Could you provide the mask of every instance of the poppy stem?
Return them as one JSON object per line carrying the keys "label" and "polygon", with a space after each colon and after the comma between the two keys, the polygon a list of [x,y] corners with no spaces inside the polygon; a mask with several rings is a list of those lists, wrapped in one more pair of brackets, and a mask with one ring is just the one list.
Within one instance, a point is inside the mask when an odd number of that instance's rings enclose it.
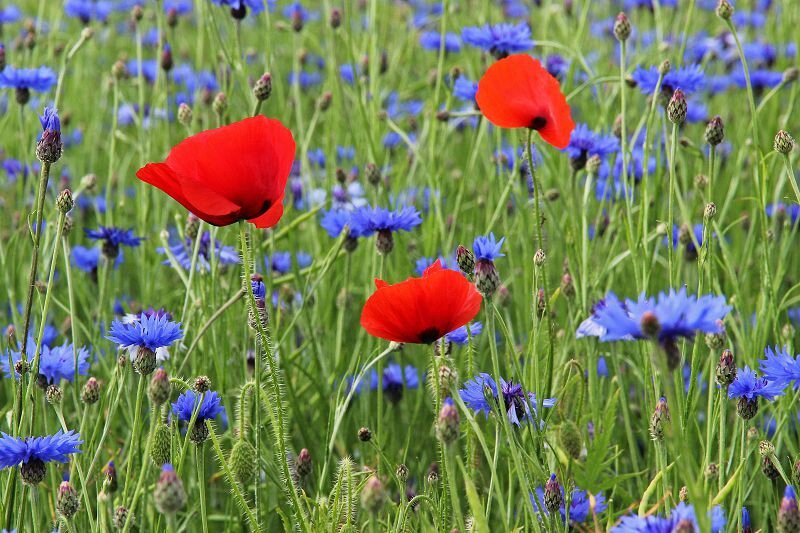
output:
{"label": "poppy stem", "polygon": [[[536,179],[536,175],[533,163],[532,153],[533,145],[533,129],[528,129],[526,145],[525,146],[525,155],[534,190],[534,214],[537,244],[537,249],[544,251],[544,242],[542,234],[542,226],[544,222],[540,203],[541,199],[540,186]],[[554,361],[554,350],[548,299],[549,295],[547,283],[547,269],[545,260],[540,267],[534,266],[534,269],[541,268],[541,281],[544,292],[544,315],[548,341],[548,353],[545,388],[539,388],[545,392],[545,397],[549,397],[552,389],[552,385]],[[538,294],[538,289],[533,286],[534,294]]]}

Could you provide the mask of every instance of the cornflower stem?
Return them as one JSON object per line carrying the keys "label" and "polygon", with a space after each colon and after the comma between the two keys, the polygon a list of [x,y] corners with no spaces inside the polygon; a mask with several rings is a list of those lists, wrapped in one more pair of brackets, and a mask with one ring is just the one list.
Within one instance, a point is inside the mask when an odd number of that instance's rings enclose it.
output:
{"label": "cornflower stem", "polygon": [[[542,285],[544,292],[544,310],[545,324],[548,342],[547,376],[544,389],[545,397],[549,397],[553,386],[554,349],[549,304],[549,293],[547,283],[547,260],[541,266],[541,275]],[[538,248],[544,251],[544,243],[542,233],[542,227],[543,223],[540,202],[541,194],[540,185],[537,181],[532,157],[533,137],[533,130],[529,128],[525,149],[525,153],[528,169],[532,180],[534,192],[534,213],[537,243]],[[538,289],[535,285],[533,288],[535,299],[538,293]],[[492,324],[494,324],[494,318],[493,313],[489,313],[492,319]]]}
{"label": "cornflower stem", "polygon": [[726,474],[727,470],[725,463],[726,425],[727,414],[725,409],[727,402],[727,387],[720,388],[718,396],[719,400],[719,406],[718,411],[719,423],[718,466],[719,470],[718,483],[718,490],[721,491],[727,476]]}
{"label": "cornflower stem", "polygon": [[622,163],[622,181],[624,185],[626,230],[626,236],[631,253],[631,257],[634,267],[634,276],[637,288],[641,286],[639,279],[639,274],[636,263],[637,254],[635,252],[637,248],[633,235],[633,218],[632,214],[633,190],[633,184],[629,183],[628,174],[628,162],[626,104],[626,85],[625,80],[626,58],[626,41],[620,41],[620,66],[619,73],[621,132],[620,143]]}
{"label": "cornflower stem", "polygon": [[[83,495],[84,505],[89,521],[91,531],[96,531],[94,519],[92,511],[92,507],[88,497],[89,493],[87,482],[79,460],[75,457],[72,462],[78,472],[78,476],[81,484],[81,488],[78,492]],[[56,404],[54,408],[62,428],[65,433],[69,431],[63,415],[62,405]]]}
{"label": "cornflower stem", "polygon": [[203,533],[208,533],[208,524],[205,489],[205,469],[204,458],[205,454],[202,445],[195,446],[195,460],[197,468],[197,478],[200,494],[200,502],[202,529]]}
{"label": "cornflower stem", "polygon": [[[260,339],[260,346],[255,359],[255,386],[257,391],[261,391],[261,350],[265,351],[266,359],[270,362],[267,366],[274,401],[278,404],[272,408],[276,447],[276,459],[284,479],[284,489],[287,499],[294,508],[296,518],[302,531],[310,531],[306,518],[289,470],[287,460],[286,436],[283,393],[280,386],[277,366],[278,362],[273,357],[270,338],[265,326],[260,319],[252,287],[250,267],[251,263],[249,243],[247,237],[246,224],[243,220],[239,222],[241,251],[243,262],[243,282],[247,295],[249,307],[254,316],[258,335]],[[257,401],[255,405],[256,422],[257,426],[255,431],[256,449],[259,450],[260,411],[261,402]],[[258,515],[258,502],[256,498],[256,515]]]}
{"label": "cornflower stem", "polygon": [[[45,298],[42,312],[42,316],[36,338],[36,350],[31,366],[30,376],[26,390],[25,397],[33,399],[33,388],[39,373],[40,353],[45,324],[52,296],[51,288],[53,284],[58,248],[58,244],[61,239],[66,215],[60,211],[58,219],[56,238],[53,249],[48,277],[48,281],[45,292]],[[20,432],[23,421],[23,414],[25,410],[25,403],[20,403],[20,415],[17,428]],[[35,414],[35,409],[31,401],[30,426],[31,431],[33,429]],[[18,395],[21,393],[22,385],[20,384]],[[25,347],[23,349],[22,361],[24,359]],[[27,332],[25,338],[27,341]]]}
{"label": "cornflower stem", "polygon": [[[132,465],[138,448],[141,417],[140,413],[142,406],[144,394],[145,376],[139,374],[138,379],[137,392],[136,396],[133,426],[131,434],[132,438],[130,443],[129,454],[126,461],[125,482],[125,487],[123,493],[123,501],[127,501],[127,497],[129,493],[129,489],[132,481],[131,476]],[[145,463],[146,457],[143,461]]]}
{"label": "cornflower stem", "polygon": [[675,253],[675,243],[673,242],[674,210],[673,199],[675,195],[675,184],[676,178],[675,161],[677,149],[677,135],[678,125],[673,123],[671,135],[671,148],[669,162],[669,180],[668,203],[667,228],[668,252],[668,278],[670,287],[674,287],[676,282]]}
{"label": "cornflower stem", "polygon": [[[191,260],[190,269],[181,315],[184,322],[184,336],[188,328],[188,322],[187,311],[192,290],[194,279],[196,275],[197,263],[204,227],[204,222],[201,220],[198,225],[197,235],[194,239]],[[209,250],[209,254],[214,254],[213,250]]]}
{"label": "cornflower stem", "polygon": [[[34,290],[39,261],[39,251],[41,239],[44,203],[50,171],[50,163],[42,161],[36,203],[35,225],[33,229],[33,251],[31,261],[25,307],[23,326],[23,333],[21,341],[21,362],[27,362],[27,350],[28,336],[30,329]],[[16,424],[17,432],[21,429],[22,419],[22,381],[18,390],[16,414]],[[29,385],[35,381],[35,376],[28,373]]]}
{"label": "cornflower stem", "polygon": [[[740,418],[739,423],[741,428],[740,435],[740,451],[739,466],[744,476],[745,468],[745,464],[747,457],[746,441],[747,423],[746,421]],[[744,496],[745,484],[741,479],[737,484],[737,496],[735,509],[741,509],[744,501]],[[741,526],[741,513],[739,513],[737,520],[737,530],[740,530]]]}
{"label": "cornflower stem", "polygon": [[[146,441],[145,452],[142,458],[142,462],[135,490],[129,508],[131,518],[134,514],[137,502],[142,493],[144,485],[144,480],[146,476],[148,468],[151,462],[150,457],[153,430],[158,419],[157,412],[152,412],[151,417],[150,430]],[[122,533],[126,533],[129,531],[133,521],[129,518],[126,522]],[[126,478],[126,490],[129,481]]]}

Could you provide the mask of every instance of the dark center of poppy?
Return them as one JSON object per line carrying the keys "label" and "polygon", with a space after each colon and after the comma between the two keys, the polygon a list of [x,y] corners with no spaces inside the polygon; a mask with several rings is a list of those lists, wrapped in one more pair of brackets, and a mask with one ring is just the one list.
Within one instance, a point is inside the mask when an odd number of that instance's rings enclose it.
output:
{"label": "dark center of poppy", "polygon": [[547,123],[547,119],[543,117],[539,116],[537,116],[532,120],[530,125],[530,129],[537,130],[541,129],[545,127]]}
{"label": "dark center of poppy", "polygon": [[437,340],[442,336],[440,332],[435,328],[428,328],[418,334],[419,343],[428,344],[432,343]]}

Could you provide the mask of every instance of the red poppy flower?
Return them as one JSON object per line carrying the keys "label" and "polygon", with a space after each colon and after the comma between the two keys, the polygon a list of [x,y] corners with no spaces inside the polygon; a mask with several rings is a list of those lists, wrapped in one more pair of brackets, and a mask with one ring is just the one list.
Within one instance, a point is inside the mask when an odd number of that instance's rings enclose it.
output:
{"label": "red poppy flower", "polygon": [[164,163],[150,163],[136,171],[138,178],[162,190],[202,220],[217,226],[225,226],[244,219],[263,229],[274,226],[282,216],[284,191],[294,158],[295,143],[291,132],[277,120],[256,116],[220,128],[207,130],[187,138],[172,148]]}
{"label": "red poppy flower", "polygon": [[571,117],[570,108],[557,80],[536,60],[526,54],[519,54],[509,56],[496,62],[489,67],[479,82],[476,98],[480,110],[488,120],[497,126],[507,128],[528,128],[536,130],[545,141],[557,148],[562,149],[568,145],[571,133],[576,126]]}
{"label": "red poppy flower", "polygon": [[410,278],[402,282],[391,285],[382,280],[375,279],[377,290],[368,299],[362,311],[361,324],[367,332],[374,336],[394,342],[428,344],[434,342],[450,332],[466,324],[476,316],[481,307],[481,297],[475,286],[471,283],[459,272],[442,268],[441,262],[438,260],[425,270],[421,278]]}

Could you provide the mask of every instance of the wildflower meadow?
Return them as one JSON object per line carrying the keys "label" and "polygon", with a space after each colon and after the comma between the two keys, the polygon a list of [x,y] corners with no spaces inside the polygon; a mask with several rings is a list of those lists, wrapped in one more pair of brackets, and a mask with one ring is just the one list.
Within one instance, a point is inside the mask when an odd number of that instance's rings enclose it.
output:
{"label": "wildflower meadow", "polygon": [[0,0],[0,528],[4,532],[423,532],[800,533],[800,345],[800,195],[797,148],[800,4],[793,0],[8,0]]}

